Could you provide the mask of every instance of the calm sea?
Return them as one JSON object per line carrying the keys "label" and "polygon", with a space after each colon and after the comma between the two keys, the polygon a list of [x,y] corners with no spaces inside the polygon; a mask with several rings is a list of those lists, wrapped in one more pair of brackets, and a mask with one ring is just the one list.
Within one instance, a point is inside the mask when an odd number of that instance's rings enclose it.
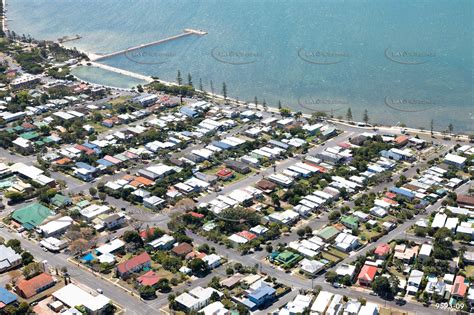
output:
{"label": "calm sea", "polygon": [[[205,36],[188,36],[156,46],[130,52],[101,61],[107,64],[171,81],[175,81],[179,69],[184,82],[188,82],[188,72],[196,88],[202,83],[204,89],[220,93],[224,81],[229,96],[253,102],[256,96],[259,103],[265,102],[270,106],[275,106],[279,100],[287,107],[305,112],[324,111],[343,117],[350,106],[355,119],[361,119],[364,109],[368,110],[371,121],[390,124],[403,123],[411,126],[428,128],[432,118],[436,129],[446,129],[450,122],[457,131],[474,131],[473,72],[473,0],[387,0],[383,1],[343,0],[215,0],[146,1],[142,0],[8,0],[9,28],[20,34],[28,34],[40,39],[56,39],[62,36],[80,34],[83,38],[68,45],[93,53],[108,53],[179,34],[186,28],[202,29],[209,33]],[[135,78],[126,84],[121,76],[107,75],[94,69],[81,69],[79,74],[81,78],[109,85],[135,85]]]}

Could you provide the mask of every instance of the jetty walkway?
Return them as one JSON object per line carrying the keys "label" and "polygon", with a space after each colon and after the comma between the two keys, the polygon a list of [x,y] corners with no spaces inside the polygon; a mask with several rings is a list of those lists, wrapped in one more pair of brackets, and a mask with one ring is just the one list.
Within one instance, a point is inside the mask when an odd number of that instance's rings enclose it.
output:
{"label": "jetty walkway", "polygon": [[90,61],[97,61],[111,57],[132,52],[132,51],[160,44],[174,40],[184,37],[194,35],[203,36],[207,34],[207,32],[200,30],[185,28],[183,33],[163,39],[132,47],[114,52],[106,54],[89,54]]}

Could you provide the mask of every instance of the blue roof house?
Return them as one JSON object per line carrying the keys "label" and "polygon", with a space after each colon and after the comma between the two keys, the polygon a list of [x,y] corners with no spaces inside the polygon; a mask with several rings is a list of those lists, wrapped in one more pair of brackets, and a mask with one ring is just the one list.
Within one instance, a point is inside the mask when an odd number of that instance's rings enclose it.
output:
{"label": "blue roof house", "polygon": [[249,294],[246,300],[244,300],[243,304],[248,308],[251,310],[255,310],[264,305],[267,303],[270,303],[274,301],[276,297],[275,296],[276,290],[268,285],[267,284],[263,284],[263,285]]}
{"label": "blue roof house", "polygon": [[4,307],[8,305],[17,301],[17,299],[16,295],[15,295],[4,288],[2,287],[0,287],[0,310]]}
{"label": "blue roof house", "polygon": [[191,118],[197,117],[198,116],[198,112],[191,108],[184,106],[180,108],[180,112],[185,115]]}

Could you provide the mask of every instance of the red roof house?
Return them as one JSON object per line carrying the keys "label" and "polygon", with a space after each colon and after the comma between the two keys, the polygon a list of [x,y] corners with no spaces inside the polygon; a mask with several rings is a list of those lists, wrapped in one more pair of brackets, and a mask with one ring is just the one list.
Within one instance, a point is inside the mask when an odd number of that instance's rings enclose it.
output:
{"label": "red roof house", "polygon": [[401,136],[396,137],[394,141],[398,146],[403,146],[407,144],[409,139],[408,136],[403,135],[399,135]]}
{"label": "red roof house", "polygon": [[392,199],[396,198],[396,194],[391,192],[386,192],[385,195],[386,197]]}
{"label": "red roof house", "polygon": [[153,236],[155,231],[155,228],[153,227],[149,227],[151,228],[148,228],[139,232],[140,237],[144,240],[149,236]]}
{"label": "red roof house", "polygon": [[377,273],[377,269],[375,266],[365,265],[364,265],[361,270],[358,276],[358,281],[360,285],[366,286],[370,286],[375,277],[376,273]]}
{"label": "red roof house", "polygon": [[385,244],[381,244],[378,246],[377,247],[374,252],[377,257],[382,258],[388,256],[391,250],[391,248],[388,244],[384,243]]}
{"label": "red roof house", "polygon": [[18,282],[16,286],[16,290],[19,295],[27,299],[55,285],[56,282],[52,276],[46,273],[42,273],[32,278],[27,280],[23,279]]}
{"label": "red roof house", "polygon": [[140,285],[145,286],[153,286],[157,284],[160,279],[160,278],[155,271],[150,270],[141,276],[137,278],[137,282],[138,281]]}
{"label": "red roof house", "polygon": [[188,254],[193,251],[193,246],[188,243],[184,242],[174,247],[171,251],[176,255],[182,257],[186,256]]}
{"label": "red roof house", "polygon": [[128,276],[130,274],[141,270],[144,268],[150,267],[151,263],[151,259],[148,253],[146,252],[143,253],[132,258],[117,265],[116,269],[119,276],[123,278]]}
{"label": "red roof house", "polygon": [[457,298],[462,298],[464,297],[466,293],[468,288],[466,284],[465,283],[465,277],[458,275],[456,277],[453,285],[451,291],[452,296],[459,297]]}
{"label": "red roof house", "polygon": [[457,197],[457,203],[469,206],[474,206],[474,197],[468,195],[464,195],[458,194]]}
{"label": "red roof house", "polygon": [[227,180],[233,177],[233,171],[229,169],[225,168],[223,168],[216,173],[216,174],[220,179]]}
{"label": "red roof house", "polygon": [[204,218],[204,215],[193,211],[191,212],[188,213],[188,214],[195,218],[200,219]]}
{"label": "red roof house", "polygon": [[257,236],[254,234],[248,231],[244,230],[245,231],[242,231],[238,233],[237,234],[242,237],[248,240],[249,241],[250,241],[256,238]]}

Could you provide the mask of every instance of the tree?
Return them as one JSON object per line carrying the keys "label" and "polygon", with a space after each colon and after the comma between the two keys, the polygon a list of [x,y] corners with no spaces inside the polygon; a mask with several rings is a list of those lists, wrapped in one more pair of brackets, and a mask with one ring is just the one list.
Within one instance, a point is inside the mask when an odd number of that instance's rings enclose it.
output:
{"label": "tree", "polygon": [[105,201],[107,197],[106,193],[102,192],[99,192],[99,196],[100,200]]}
{"label": "tree", "polygon": [[20,253],[22,250],[21,246],[21,242],[19,240],[15,239],[11,239],[7,241],[6,246],[12,248],[16,253]]}
{"label": "tree", "polygon": [[97,193],[97,189],[94,187],[90,187],[89,190],[89,192],[91,196],[95,196]]}
{"label": "tree", "polygon": [[220,278],[218,276],[214,276],[208,284],[208,286],[213,288],[215,289],[219,289],[220,285]]}
{"label": "tree", "polygon": [[21,255],[23,265],[27,265],[33,262],[34,261],[34,257],[33,256],[30,252],[26,251],[24,251]]}
{"label": "tree", "polygon": [[177,74],[176,80],[178,85],[182,85],[182,79],[180,69],[179,71],[178,69]]}
{"label": "tree", "polygon": [[372,288],[375,293],[382,297],[390,297],[393,295],[392,286],[391,288],[390,282],[388,278],[383,276],[377,276],[372,283]]}
{"label": "tree", "polygon": [[225,101],[227,98],[227,87],[225,82],[223,82],[222,87],[222,94],[224,98]]}
{"label": "tree", "polygon": [[273,251],[273,247],[270,243],[268,246],[267,244],[265,248],[268,253],[272,253]]}
{"label": "tree", "polygon": [[202,80],[200,77],[199,82],[199,90],[204,91]]}
{"label": "tree", "polygon": [[203,260],[198,258],[194,258],[188,263],[188,267],[192,270],[193,273],[198,274],[203,274],[208,272],[208,268],[207,264]]}
{"label": "tree", "polygon": [[208,254],[210,253],[210,248],[208,244],[206,243],[203,244],[199,246],[198,247],[198,251],[203,253]]}
{"label": "tree", "polygon": [[31,262],[23,268],[23,276],[27,279],[29,279],[41,273],[43,270],[42,264],[34,262]]}
{"label": "tree", "polygon": [[435,120],[431,119],[430,124],[430,130],[431,136],[433,136],[434,130],[434,121]]}
{"label": "tree", "polygon": [[141,245],[143,244],[142,238],[140,236],[137,231],[133,230],[127,230],[129,231],[125,231],[123,235],[123,240],[128,243],[133,243]]}
{"label": "tree", "polygon": [[258,99],[256,95],[254,98],[254,104],[257,105],[258,105]]}
{"label": "tree", "polygon": [[297,231],[297,235],[301,238],[305,235],[305,231],[304,228],[299,228]]}
{"label": "tree", "polygon": [[335,210],[331,212],[330,211],[328,218],[331,222],[333,222],[337,220],[338,220],[341,215],[339,211]]}
{"label": "tree", "polygon": [[280,109],[280,115],[283,117],[289,117],[291,115],[291,111],[287,108],[284,108]]}
{"label": "tree", "polygon": [[137,91],[141,93],[145,92],[144,91],[143,87],[141,87],[143,86],[139,84],[138,86],[137,84]]}
{"label": "tree", "polygon": [[366,109],[365,108],[363,116],[363,120],[366,125],[368,124],[369,120],[368,110]]}
{"label": "tree", "polygon": [[282,108],[282,104],[280,100],[278,100],[278,109],[280,110]]}
{"label": "tree", "polygon": [[346,120],[351,121],[353,120],[352,112],[350,107],[349,107],[346,114]]}
{"label": "tree", "polygon": [[325,274],[325,278],[327,282],[332,283],[334,283],[336,280],[338,275],[337,274],[335,271],[329,270],[331,271],[329,271]]}
{"label": "tree", "polygon": [[214,89],[213,82],[214,81],[210,80],[210,84],[211,94],[214,94]]}
{"label": "tree", "polygon": [[147,285],[145,286],[141,286],[138,291],[139,291],[140,296],[144,299],[150,299],[155,297],[156,295],[156,290],[151,286]]}
{"label": "tree", "polygon": [[164,293],[171,291],[171,286],[170,288],[169,280],[166,278],[162,278],[158,281],[157,285],[157,289],[161,292],[166,292]]}
{"label": "tree", "polygon": [[452,123],[451,122],[448,126],[449,133],[452,134],[454,130],[454,127]]}
{"label": "tree", "polygon": [[77,254],[82,253],[89,248],[89,243],[84,239],[82,237],[71,242],[69,246],[69,250],[74,254]]}
{"label": "tree", "polygon": [[190,73],[189,72],[187,77],[188,81],[188,86],[192,86],[191,87],[193,86],[192,77]]}

